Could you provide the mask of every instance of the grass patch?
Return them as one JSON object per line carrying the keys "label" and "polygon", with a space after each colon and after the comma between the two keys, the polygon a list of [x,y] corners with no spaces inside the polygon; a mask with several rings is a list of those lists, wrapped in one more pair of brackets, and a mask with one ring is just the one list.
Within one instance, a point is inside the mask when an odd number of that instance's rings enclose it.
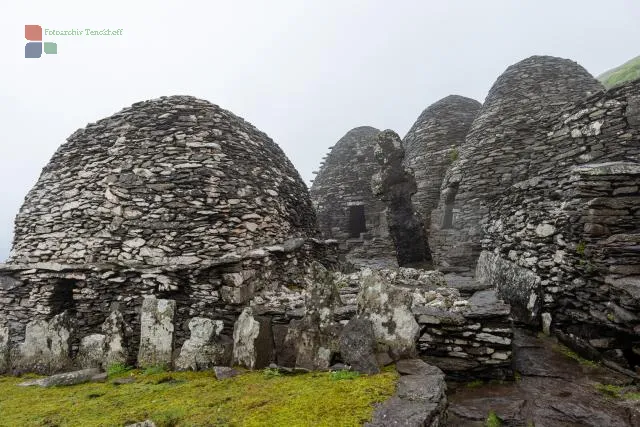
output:
{"label": "grass patch", "polygon": [[558,343],[553,346],[553,349],[567,357],[576,361],[583,366],[596,367],[599,365],[596,362],[586,359],[580,356],[576,353],[567,347],[563,345]]}
{"label": "grass patch", "polygon": [[578,255],[582,257],[586,256],[585,255],[586,246],[586,242],[582,241],[580,241],[580,242],[576,244],[576,246],[575,250]]}
{"label": "grass patch", "polygon": [[[259,426],[358,426],[369,420],[373,413],[373,405],[386,399],[393,394],[398,375],[392,367],[377,375],[329,374],[320,372],[294,375],[266,376],[263,371],[253,371],[222,381],[217,381],[213,372],[169,372],[153,373],[137,370],[127,372],[137,380],[132,383],[115,386],[109,382],[80,384],[75,386],[46,388],[16,386],[25,379],[0,376],[0,426],[120,426],[150,418],[159,426],[222,426],[226,425]],[[349,381],[335,381],[349,377]]]}
{"label": "grass patch", "polygon": [[624,83],[630,81],[640,78],[640,56],[638,56],[620,66],[606,72],[599,76],[598,75],[598,80],[600,80],[607,89]]}
{"label": "grass patch", "polygon": [[149,375],[153,375],[167,372],[166,368],[164,366],[160,365],[156,365],[154,366],[150,366],[144,369],[143,374],[148,376]]}
{"label": "grass patch", "polygon": [[336,381],[343,380],[349,380],[356,379],[360,377],[360,373],[356,371],[342,370],[338,370],[340,371],[331,371],[330,374],[331,379]]}
{"label": "grass patch", "polygon": [[112,377],[116,376],[121,375],[132,370],[133,368],[124,364],[120,363],[116,363],[109,366],[106,371],[108,375],[108,377]]}
{"label": "grass patch", "polygon": [[640,400],[640,392],[626,392],[623,387],[609,384],[596,383],[594,386],[601,394],[611,397],[619,399],[630,400]]}
{"label": "grass patch", "polygon": [[282,374],[278,369],[272,368],[266,368],[261,372],[263,372],[263,376],[268,379],[269,378],[279,377],[283,375]]}
{"label": "grass patch", "polygon": [[500,417],[492,410],[490,410],[486,419],[485,424],[486,427],[501,427],[502,425],[502,421]]}

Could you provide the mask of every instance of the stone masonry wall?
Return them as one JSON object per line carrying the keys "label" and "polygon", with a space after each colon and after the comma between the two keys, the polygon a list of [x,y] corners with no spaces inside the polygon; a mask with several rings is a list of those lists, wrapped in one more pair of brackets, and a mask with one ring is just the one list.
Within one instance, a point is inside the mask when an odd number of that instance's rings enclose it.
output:
{"label": "stone masonry wall", "polygon": [[459,154],[460,146],[464,144],[466,136],[482,105],[475,100],[457,95],[449,95],[426,108],[421,114],[403,139],[403,145],[406,151],[405,160],[405,165],[413,171],[417,185],[417,190],[412,199],[415,209],[421,217],[427,234],[431,223],[431,211],[437,207],[440,196],[440,188],[447,169]]}
{"label": "stone masonry wall", "polygon": [[[555,115],[542,124],[531,143],[530,153],[538,153],[530,159],[531,168],[539,171],[534,177],[516,183],[491,202],[483,248],[489,251],[478,266],[479,274],[497,282],[503,295],[521,314],[521,319],[551,329],[591,357],[604,357],[627,367],[640,366],[640,80],[592,97],[564,113]],[[521,271],[517,276],[528,280],[505,280],[504,271]]]}
{"label": "stone masonry wall", "polygon": [[533,56],[509,67],[497,80],[491,89],[463,144],[459,150],[459,157],[447,172],[443,182],[438,207],[432,212],[429,243],[435,263],[442,266],[458,266],[473,269],[481,248],[482,228],[489,210],[487,200],[499,194],[514,183],[533,177],[546,167],[543,163],[538,163],[540,148],[536,145],[535,132],[543,118],[563,110],[592,94],[602,90],[603,86],[581,66],[570,60],[545,56]]}

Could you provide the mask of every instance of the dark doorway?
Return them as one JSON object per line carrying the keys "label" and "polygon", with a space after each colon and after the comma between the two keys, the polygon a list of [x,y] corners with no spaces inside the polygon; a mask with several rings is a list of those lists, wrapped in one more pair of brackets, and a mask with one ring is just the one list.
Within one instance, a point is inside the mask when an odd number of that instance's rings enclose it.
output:
{"label": "dark doorway", "polygon": [[357,206],[349,206],[349,231],[350,237],[355,238],[360,237],[360,234],[367,231],[366,228],[366,223],[364,207],[362,204]]}
{"label": "dark doorway", "polygon": [[68,310],[73,313],[76,308],[73,296],[73,291],[76,286],[76,281],[71,279],[60,279],[55,285],[50,301],[51,314],[56,315]]}

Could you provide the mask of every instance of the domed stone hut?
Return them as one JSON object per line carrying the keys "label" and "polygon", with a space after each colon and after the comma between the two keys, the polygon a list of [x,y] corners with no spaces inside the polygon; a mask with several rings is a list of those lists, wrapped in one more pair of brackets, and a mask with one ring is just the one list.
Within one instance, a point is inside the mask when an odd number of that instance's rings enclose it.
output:
{"label": "domed stone hut", "polygon": [[374,151],[377,141],[378,129],[366,125],[349,130],[332,148],[311,186],[310,192],[317,215],[319,228],[325,238],[338,240],[343,249],[360,259],[380,259],[395,260],[395,250],[388,231],[384,203],[374,196],[371,185],[373,175],[378,172],[379,166],[374,157]]}
{"label": "domed stone hut", "polygon": [[[66,312],[72,354],[77,353],[81,338],[100,331],[115,310],[127,328],[122,345],[129,350],[127,358],[134,358],[140,339],[140,312],[145,295],[176,301],[171,328],[175,325],[175,339],[169,350],[179,347],[189,335],[189,320],[197,315],[218,322],[216,328],[230,336],[235,320],[246,303],[259,292],[273,290],[285,284],[304,286],[303,275],[311,259],[323,260],[328,247],[319,239],[314,210],[305,184],[282,150],[265,134],[237,116],[209,102],[186,96],[172,96],[141,102],[75,132],[56,152],[16,216],[14,245],[7,264],[0,267],[0,317],[6,321],[13,345],[25,340],[25,326],[35,318],[47,322]],[[40,335],[46,335],[47,325],[43,324]]]}
{"label": "domed stone hut", "polygon": [[460,149],[470,128],[482,105],[478,101],[458,95],[450,95],[432,104],[424,110],[403,139],[403,145],[405,149],[405,165],[412,170],[416,180],[417,190],[412,197],[414,208],[423,221],[425,232],[429,231],[431,220],[431,211],[437,207],[440,195],[440,187],[446,171],[452,162],[456,160]]}
{"label": "domed stone hut", "polygon": [[487,200],[498,194],[513,183],[535,176],[538,171],[530,159],[537,157],[538,145],[534,144],[534,131],[543,118],[563,110],[597,92],[603,90],[603,86],[580,65],[570,60],[547,56],[532,56],[509,67],[494,83],[459,152],[458,158],[447,172],[443,184],[437,209],[432,214],[429,238],[429,244],[435,263],[441,266],[455,266],[473,268],[480,252],[483,220],[488,211]]}

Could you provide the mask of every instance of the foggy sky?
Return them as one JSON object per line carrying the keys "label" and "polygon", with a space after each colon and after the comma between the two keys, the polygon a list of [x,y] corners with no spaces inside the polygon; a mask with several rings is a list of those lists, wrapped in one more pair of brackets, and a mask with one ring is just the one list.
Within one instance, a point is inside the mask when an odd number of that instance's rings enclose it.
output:
{"label": "foggy sky", "polygon": [[[184,94],[206,99],[239,115],[273,138],[283,149],[308,184],[328,147],[353,127],[368,125],[381,129],[391,128],[403,137],[423,109],[446,95],[459,94],[483,101],[491,85],[507,66],[537,53],[575,59],[595,76],[640,54],[640,2],[636,0],[438,1],[317,0],[223,1],[46,1],[12,2],[4,0],[0,14],[0,36],[3,43],[0,58],[0,190],[0,261],[6,257],[11,245],[13,219],[27,193],[58,146],[77,129],[139,101],[166,95]],[[24,59],[24,24],[38,24],[47,29],[123,29],[123,36],[45,36],[45,41],[57,42],[58,54],[35,59]]]}

